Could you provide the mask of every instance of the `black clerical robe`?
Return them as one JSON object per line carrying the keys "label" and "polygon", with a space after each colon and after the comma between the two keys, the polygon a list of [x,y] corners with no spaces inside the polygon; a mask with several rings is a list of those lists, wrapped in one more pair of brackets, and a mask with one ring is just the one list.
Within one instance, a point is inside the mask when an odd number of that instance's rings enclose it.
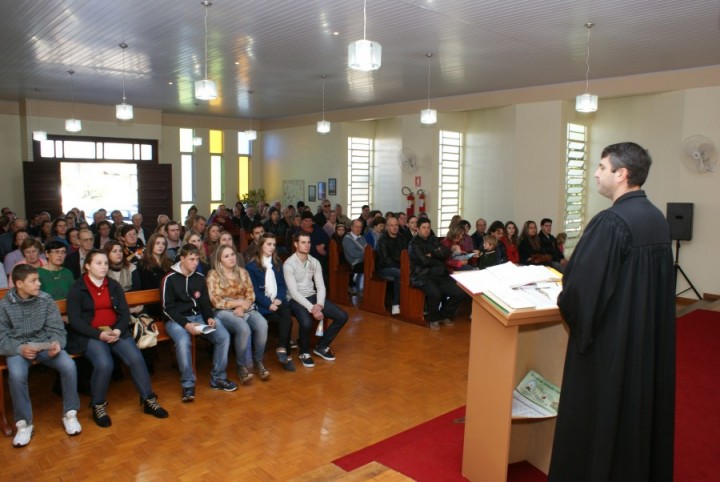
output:
{"label": "black clerical robe", "polygon": [[622,195],[611,208],[598,214],[589,223],[566,268],[558,305],[570,331],[549,478],[551,482],[562,481],[671,481],[673,476],[675,349],[674,265],[668,225],[662,213],[650,203],[643,191],[639,190]]}

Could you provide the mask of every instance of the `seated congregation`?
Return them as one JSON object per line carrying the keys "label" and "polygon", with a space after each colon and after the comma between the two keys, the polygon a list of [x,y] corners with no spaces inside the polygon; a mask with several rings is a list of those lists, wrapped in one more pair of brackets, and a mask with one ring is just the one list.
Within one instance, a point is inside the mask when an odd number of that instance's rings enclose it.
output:
{"label": "seated congregation", "polygon": [[[195,338],[204,338],[212,347],[211,389],[232,392],[239,388],[227,375],[229,354],[234,348],[237,380],[244,385],[256,376],[266,382],[272,376],[264,360],[270,324],[278,327],[275,354],[280,368],[293,373],[296,369],[291,350],[297,347],[299,364],[308,369],[315,366],[314,356],[330,362],[337,358],[330,346],[348,320],[348,313],[338,305],[356,304],[360,309],[394,316],[438,331],[441,325],[451,327],[459,306],[469,298],[448,275],[457,270],[481,269],[509,261],[521,264],[546,264],[564,268],[562,242],[551,235],[552,220],[542,219],[540,233],[533,221],[526,222],[519,237],[516,223],[495,221],[486,232],[487,223],[480,218],[472,235],[469,222],[454,216],[444,239],[436,236],[426,215],[373,211],[365,205],[359,218],[350,220],[339,206],[323,200],[315,213],[301,201],[283,208],[279,202],[248,207],[238,202],[231,211],[221,204],[207,219],[191,206],[183,224],[161,214],[153,231],[144,226],[139,212],[126,224],[120,211],[96,211],[89,225],[78,208],[54,219],[46,212],[35,214],[29,222],[7,211],[6,233],[0,234],[0,288],[7,288],[0,304],[0,371],[7,368],[16,429],[13,446],[27,446],[34,433],[31,404],[27,386],[29,367],[37,362],[55,369],[59,375],[57,387],[63,398],[62,422],[68,435],[80,434],[78,384],[89,386],[91,415],[97,426],[108,427],[112,424],[106,395],[112,378],[122,364],[127,365],[144,413],[160,418],[168,417],[152,387],[154,348],[139,350],[130,328],[132,316],[144,313],[164,324],[164,330],[174,345],[183,402],[192,402],[196,398],[194,352]],[[129,306],[125,294],[141,290],[158,290],[157,303]],[[298,340],[292,340],[293,319],[298,327]]]}

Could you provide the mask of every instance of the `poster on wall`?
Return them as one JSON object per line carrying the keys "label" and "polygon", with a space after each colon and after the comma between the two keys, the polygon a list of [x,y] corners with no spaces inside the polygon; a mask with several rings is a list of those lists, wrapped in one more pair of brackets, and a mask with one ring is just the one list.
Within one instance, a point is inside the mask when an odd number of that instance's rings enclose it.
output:
{"label": "poster on wall", "polygon": [[328,195],[331,196],[336,196],[337,194],[337,189],[336,185],[337,183],[337,179],[335,178],[329,178],[328,181]]}
{"label": "poster on wall", "polygon": [[326,186],[326,182],[322,181],[318,181],[317,186],[317,196],[319,200],[323,200],[327,198]]}
{"label": "poster on wall", "polygon": [[316,202],[316,186],[314,185],[309,185],[308,188],[308,202]]}
{"label": "poster on wall", "polygon": [[282,183],[283,188],[282,195],[282,206],[295,205],[300,200],[304,200],[304,180],[283,180]]}

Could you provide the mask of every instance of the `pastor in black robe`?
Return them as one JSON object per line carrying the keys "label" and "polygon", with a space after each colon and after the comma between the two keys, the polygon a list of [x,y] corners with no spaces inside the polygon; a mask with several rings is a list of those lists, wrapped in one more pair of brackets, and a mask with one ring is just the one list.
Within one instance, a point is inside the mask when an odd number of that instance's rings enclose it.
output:
{"label": "pastor in black robe", "polygon": [[668,225],[662,213],[651,204],[642,190],[633,190],[619,197],[611,208],[600,213],[591,220],[567,265],[558,305],[570,331],[549,478],[550,482],[627,481],[671,481],[673,476],[675,347],[674,263]]}

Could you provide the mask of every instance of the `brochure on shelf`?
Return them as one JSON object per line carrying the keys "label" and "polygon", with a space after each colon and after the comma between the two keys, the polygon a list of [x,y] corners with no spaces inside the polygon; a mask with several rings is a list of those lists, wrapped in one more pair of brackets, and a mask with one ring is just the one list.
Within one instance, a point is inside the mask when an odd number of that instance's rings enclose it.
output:
{"label": "brochure on shelf", "polygon": [[530,370],[518,385],[513,392],[512,414],[513,418],[545,418],[558,416],[557,415],[560,398],[560,391],[559,387],[548,381],[539,374],[533,370]]}

